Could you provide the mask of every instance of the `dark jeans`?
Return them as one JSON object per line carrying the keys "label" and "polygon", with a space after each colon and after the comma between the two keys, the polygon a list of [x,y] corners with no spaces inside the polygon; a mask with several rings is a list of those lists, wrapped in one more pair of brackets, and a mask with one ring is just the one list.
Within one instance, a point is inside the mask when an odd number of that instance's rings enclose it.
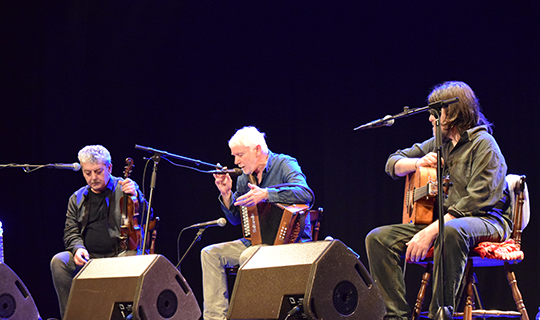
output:
{"label": "dark jeans", "polygon": [[[366,236],[366,248],[372,277],[377,284],[386,306],[387,312],[385,319],[409,319],[411,311],[406,299],[406,290],[402,266],[406,250],[406,243],[418,232],[427,226],[424,225],[400,224],[377,227]],[[466,217],[450,220],[445,224],[444,263],[444,273],[445,295],[444,305],[454,307],[456,294],[459,288],[470,249],[480,242],[485,241],[501,241],[507,238],[509,230],[494,218]],[[436,282],[433,280],[433,297],[429,309],[429,318],[434,317],[439,307],[438,301],[442,301],[439,296]],[[439,267],[435,263],[433,279],[437,279]]]}
{"label": "dark jeans", "polygon": [[[73,254],[69,251],[64,251],[55,255],[51,260],[50,266],[51,270],[53,283],[58,297],[60,312],[62,319],[64,316],[73,279],[77,274],[81,270],[82,266],[77,266],[74,261]],[[116,254],[102,255],[94,254],[90,254],[90,258],[103,258],[116,256]],[[134,250],[123,253],[128,255],[137,253]],[[122,253],[118,256],[124,255]]]}

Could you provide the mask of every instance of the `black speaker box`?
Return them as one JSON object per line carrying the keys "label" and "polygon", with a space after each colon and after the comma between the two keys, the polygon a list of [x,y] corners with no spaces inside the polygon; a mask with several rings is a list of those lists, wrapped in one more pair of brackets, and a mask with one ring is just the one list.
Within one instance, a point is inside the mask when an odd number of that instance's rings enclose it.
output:
{"label": "black speaker box", "polygon": [[4,263],[0,263],[0,319],[28,320],[41,319],[33,299],[26,287],[16,274],[6,265]]}
{"label": "black speaker box", "polygon": [[141,255],[124,257],[93,259],[88,262],[73,280],[64,320],[79,320],[102,319],[119,320],[128,318],[144,320],[171,319],[198,320],[201,314],[200,309],[191,289],[182,275],[166,258],[160,255]]}
{"label": "black speaker box", "polygon": [[[379,292],[370,275],[355,253],[338,240],[333,240],[260,247],[239,270],[232,297],[227,319],[284,319],[290,311],[289,319],[318,319],[333,320],[337,319],[358,320],[371,320],[382,319],[386,311]],[[294,310],[300,310],[298,314],[294,314]]]}

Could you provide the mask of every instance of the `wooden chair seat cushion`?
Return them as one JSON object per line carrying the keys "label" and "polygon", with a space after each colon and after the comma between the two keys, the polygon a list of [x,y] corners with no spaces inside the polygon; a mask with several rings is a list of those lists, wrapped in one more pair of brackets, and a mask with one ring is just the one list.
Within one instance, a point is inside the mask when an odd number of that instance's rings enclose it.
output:
{"label": "wooden chair seat cushion", "polygon": [[524,260],[524,254],[519,245],[512,238],[503,242],[483,242],[478,244],[473,250],[480,255],[481,258],[485,258],[510,261],[511,260]]}
{"label": "wooden chair seat cushion", "polygon": [[[477,266],[496,266],[503,265],[505,261],[514,264],[521,262],[524,258],[524,254],[519,245],[512,238],[503,242],[481,242],[475,247],[473,249],[468,258],[472,258]],[[434,246],[428,252],[425,259],[416,263],[421,265],[432,262],[434,254]],[[488,261],[493,260],[495,261]]]}

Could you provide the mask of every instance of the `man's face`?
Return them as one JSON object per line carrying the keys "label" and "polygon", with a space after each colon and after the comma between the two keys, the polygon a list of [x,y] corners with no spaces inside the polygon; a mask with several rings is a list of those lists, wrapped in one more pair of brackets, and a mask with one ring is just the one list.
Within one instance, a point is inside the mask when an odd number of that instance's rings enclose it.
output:
{"label": "man's face", "polygon": [[231,152],[235,159],[235,164],[242,169],[245,174],[252,174],[256,170],[258,163],[258,156],[261,152],[257,150],[261,148],[258,146],[255,148],[251,148],[243,146],[235,146],[231,148]]}
{"label": "man's face", "polygon": [[106,165],[100,162],[95,164],[87,162],[82,162],[81,164],[83,175],[87,183],[95,193],[100,193],[104,191],[109,181],[112,168],[112,164]]}
{"label": "man's face", "polygon": [[[448,139],[448,131],[445,125],[444,125],[446,118],[446,114],[447,108],[442,108],[440,117],[441,131],[443,142],[447,137]],[[434,115],[430,114],[429,119],[432,125],[432,128],[433,136],[436,136],[436,119]]]}

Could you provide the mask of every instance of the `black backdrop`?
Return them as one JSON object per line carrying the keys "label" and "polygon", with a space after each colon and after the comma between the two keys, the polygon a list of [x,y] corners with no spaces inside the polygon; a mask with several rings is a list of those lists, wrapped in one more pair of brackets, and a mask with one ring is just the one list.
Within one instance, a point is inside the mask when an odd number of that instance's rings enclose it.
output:
{"label": "black backdrop", "polygon": [[[1,0],[0,5],[0,94],[1,118],[0,163],[38,164],[76,161],[77,150],[88,144],[103,144],[112,152],[114,175],[121,176],[126,156],[137,162],[132,177],[142,184],[145,153],[134,149],[135,143],[208,162],[234,166],[227,141],[237,128],[253,124],[266,133],[270,150],[296,156],[316,194],[316,206],[324,207],[326,213],[321,234],[336,237],[357,251],[367,266],[363,237],[374,227],[400,221],[403,181],[394,181],[384,173],[384,161],[391,152],[431,136],[427,113],[399,120],[393,127],[357,132],[352,128],[380,117],[401,112],[404,106],[422,107],[431,86],[446,80],[464,80],[477,92],[486,115],[495,125],[495,134],[512,173],[527,174],[535,214],[535,196],[540,187],[537,167],[539,131],[536,119],[540,91],[538,43],[540,26],[540,4],[530,0],[512,4],[500,1],[480,2],[454,2],[270,1],[207,1],[79,0],[39,1]],[[0,219],[4,224],[5,262],[21,277],[34,297],[43,318],[59,316],[49,270],[50,257],[63,249],[62,232],[68,196],[85,183],[80,172],[42,169],[26,175],[21,169],[4,169],[0,172],[2,201]],[[161,219],[156,250],[173,262],[177,262],[176,245],[179,230],[188,225],[221,217],[213,177],[160,162],[153,209]],[[538,268],[540,252],[534,233],[540,225],[534,215],[523,237],[526,260],[515,268],[531,317],[538,306]],[[209,228],[183,264],[182,271],[201,303],[201,276],[198,252],[206,244],[238,238],[241,234],[239,227]],[[478,274],[487,307],[512,307],[512,301],[502,270],[493,269]],[[406,281],[414,288],[419,279],[420,270],[411,267]],[[186,232],[180,241],[180,252],[186,250],[196,231]],[[148,174],[145,185],[148,194]]]}

